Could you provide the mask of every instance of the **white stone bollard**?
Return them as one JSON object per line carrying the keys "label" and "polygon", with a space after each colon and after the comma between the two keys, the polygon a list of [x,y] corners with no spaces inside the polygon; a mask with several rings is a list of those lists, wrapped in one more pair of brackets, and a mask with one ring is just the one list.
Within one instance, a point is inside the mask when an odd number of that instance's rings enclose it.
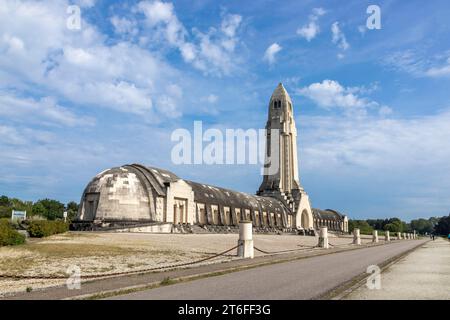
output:
{"label": "white stone bollard", "polygon": [[328,249],[329,247],[328,236],[327,227],[321,227],[320,229],[318,245],[319,247]]}
{"label": "white stone bollard", "polygon": [[373,235],[372,242],[377,243],[379,242],[378,233],[378,231],[377,230],[373,230]]}
{"label": "white stone bollard", "polygon": [[242,221],[240,222],[239,223],[239,229],[238,252],[238,256],[244,258],[251,258],[251,260],[254,256],[254,249],[252,235],[252,222],[250,221]]}
{"label": "white stone bollard", "polygon": [[400,232],[397,232],[398,241],[399,240],[403,239],[402,238],[402,236]]}
{"label": "white stone bollard", "polygon": [[390,242],[390,232],[389,231],[385,231],[385,240],[386,242]]}
{"label": "white stone bollard", "polygon": [[413,233],[413,239],[416,239],[417,237],[416,230],[414,230]]}
{"label": "white stone bollard", "polygon": [[353,231],[353,244],[357,245],[361,245],[360,229],[356,228]]}
{"label": "white stone bollard", "polygon": [[407,237],[406,233],[403,233],[402,237],[404,238],[402,239],[407,239]]}

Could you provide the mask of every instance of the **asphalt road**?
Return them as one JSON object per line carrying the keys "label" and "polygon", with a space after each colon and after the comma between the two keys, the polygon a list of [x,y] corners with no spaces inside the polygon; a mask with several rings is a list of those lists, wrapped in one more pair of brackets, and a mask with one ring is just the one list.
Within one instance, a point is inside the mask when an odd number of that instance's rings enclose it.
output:
{"label": "asphalt road", "polygon": [[150,290],[141,291],[109,298],[123,300],[157,300],[161,299],[176,300],[183,300],[187,299],[196,300],[221,299],[230,300],[259,299],[313,299],[346,282],[365,271],[369,265],[376,265],[426,242],[426,240],[405,240],[385,245],[347,251],[266,266],[188,282],[175,284]]}

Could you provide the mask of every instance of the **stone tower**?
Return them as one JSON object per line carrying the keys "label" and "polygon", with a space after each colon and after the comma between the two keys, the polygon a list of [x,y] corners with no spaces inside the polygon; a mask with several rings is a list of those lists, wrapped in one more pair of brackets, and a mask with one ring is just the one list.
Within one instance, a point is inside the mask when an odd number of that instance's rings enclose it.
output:
{"label": "stone tower", "polygon": [[268,119],[266,125],[266,146],[264,174],[263,181],[257,193],[259,196],[268,196],[277,198],[283,201],[292,211],[296,218],[293,222],[295,228],[310,229],[313,227],[312,222],[312,214],[308,196],[301,186],[299,179],[298,161],[297,154],[297,132],[294,118],[292,101],[284,86],[280,83],[274,91],[271,97],[269,104]]}

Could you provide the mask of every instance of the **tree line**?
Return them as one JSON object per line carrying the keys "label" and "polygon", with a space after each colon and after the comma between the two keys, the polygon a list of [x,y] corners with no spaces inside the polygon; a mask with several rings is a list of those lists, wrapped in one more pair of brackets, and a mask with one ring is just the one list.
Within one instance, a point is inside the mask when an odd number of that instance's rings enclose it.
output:
{"label": "tree line", "polygon": [[349,220],[349,231],[351,232],[355,228],[359,228],[362,234],[371,234],[373,230],[380,230],[394,232],[402,232],[411,233],[415,230],[418,234],[429,234],[446,235],[450,234],[450,213],[448,216],[438,217],[432,217],[427,219],[421,218],[412,220],[408,223],[398,218],[383,219]]}
{"label": "tree line", "polygon": [[31,201],[25,201],[15,198],[10,198],[4,195],[0,196],[0,218],[10,218],[11,216],[12,210],[21,211],[27,211],[27,217],[40,217],[49,220],[63,219],[63,215],[64,211],[67,211],[67,217],[69,221],[73,220],[77,214],[79,205],[74,201],[64,204],[56,200],[50,199],[42,199],[35,202]]}
{"label": "tree line", "polygon": [[[362,234],[371,234],[373,230],[381,230],[393,232],[411,232],[415,231],[421,234],[431,234],[446,235],[450,234],[450,215],[442,217],[432,217],[428,219],[423,218],[412,220],[408,223],[397,218],[383,219],[349,220],[349,231],[352,232],[354,228],[359,228]],[[62,219],[64,210],[68,212],[68,220],[71,221],[77,214],[79,205],[74,201],[64,204],[56,200],[48,199],[39,200],[35,202],[29,201],[25,201],[15,198],[10,198],[4,195],[0,197],[0,218],[10,218],[12,210],[23,211],[27,211],[27,216],[32,216],[41,217],[50,220]]]}

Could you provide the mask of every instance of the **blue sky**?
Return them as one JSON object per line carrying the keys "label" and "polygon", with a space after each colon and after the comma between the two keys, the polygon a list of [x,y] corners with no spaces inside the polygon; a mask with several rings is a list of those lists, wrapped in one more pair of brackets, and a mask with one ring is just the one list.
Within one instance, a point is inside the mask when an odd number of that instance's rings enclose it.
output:
{"label": "blue sky", "polygon": [[[128,163],[141,163],[169,169],[181,177],[252,193],[256,191],[261,181],[258,165],[176,165],[172,163],[170,134],[177,128],[192,129],[194,120],[202,120],[205,127],[232,128],[263,128],[266,120],[268,100],[277,83],[282,81],[293,99],[298,132],[301,183],[309,194],[314,207],[336,209],[347,213],[353,218],[400,217],[404,219],[446,215],[450,208],[450,94],[450,30],[448,1],[320,1],[138,1],[118,2],[97,0],[61,1],[0,1],[0,194],[32,200],[48,197],[66,202],[79,199],[84,187],[94,175],[107,168]],[[381,7],[381,30],[366,29],[367,8],[371,3]],[[67,29],[68,5],[78,5],[81,9],[81,29]]]}

